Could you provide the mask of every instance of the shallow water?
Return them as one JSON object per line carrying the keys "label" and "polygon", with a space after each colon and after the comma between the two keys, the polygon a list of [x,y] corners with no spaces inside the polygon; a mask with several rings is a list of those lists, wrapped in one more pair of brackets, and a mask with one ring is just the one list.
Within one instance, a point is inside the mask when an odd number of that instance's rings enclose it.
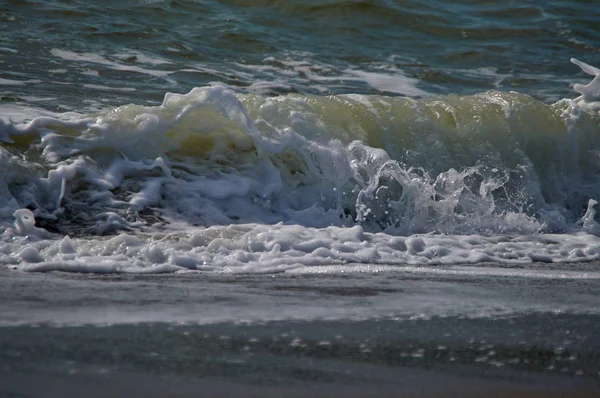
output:
{"label": "shallow water", "polygon": [[[493,391],[497,397],[534,396],[596,396],[600,387],[600,373],[597,299],[600,288],[597,280],[569,278],[566,270],[561,280],[521,274],[524,270],[511,269],[504,275],[462,275],[450,272],[427,273],[419,271],[304,275],[202,275],[196,274],[138,275],[25,274],[7,271],[0,272],[0,290],[4,296],[0,329],[0,394],[61,397],[91,390],[92,396],[196,396],[199,390],[214,396],[358,396],[483,396]],[[575,267],[583,274],[598,265],[594,263]]]}

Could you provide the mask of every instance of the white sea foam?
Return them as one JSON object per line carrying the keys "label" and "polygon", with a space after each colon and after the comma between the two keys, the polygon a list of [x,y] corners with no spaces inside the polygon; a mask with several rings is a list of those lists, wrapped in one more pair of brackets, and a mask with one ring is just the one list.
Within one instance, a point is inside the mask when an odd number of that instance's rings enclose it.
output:
{"label": "white sea foam", "polygon": [[595,77],[593,79],[588,85],[576,84],[573,89],[582,95],[572,101],[576,102],[579,103],[579,102],[590,103],[600,101],[600,69],[599,69],[580,61],[573,58],[570,61],[580,67],[583,71]]}
{"label": "white sea foam", "polygon": [[[339,68],[312,60],[312,53],[293,53],[288,58],[278,59],[269,56],[263,60],[263,64],[257,65],[236,63],[237,67],[267,75],[270,79],[251,83],[252,92],[263,93],[267,88],[288,87],[295,80],[301,81],[303,85],[308,85],[321,92],[327,92],[329,87],[351,83],[363,83],[382,93],[394,93],[414,97],[426,96],[427,92],[417,87],[419,83],[418,79],[409,77],[401,70],[390,65],[372,65],[372,69],[368,71],[356,68],[351,65],[345,68]],[[311,82],[320,83],[316,85]]]}
{"label": "white sea foam", "polygon": [[0,85],[22,85],[39,83],[42,81],[38,79],[18,80],[10,79],[0,78]]}
{"label": "white sea foam", "polygon": [[77,53],[72,51],[55,48],[50,51],[52,55],[68,61],[83,63],[99,64],[115,70],[132,72],[150,75],[151,76],[164,78],[168,81],[172,81],[168,77],[171,72],[161,70],[144,68],[139,66],[120,63],[109,59],[101,54],[91,53]]}
{"label": "white sea foam", "polygon": [[118,58],[124,60],[132,60],[132,59],[136,62],[153,65],[172,64],[172,62],[154,55],[152,56],[138,51],[132,50],[128,50],[128,51],[114,55]]}
{"label": "white sea foam", "polygon": [[[352,95],[325,97],[292,95],[276,97],[240,96],[221,86],[198,88],[187,94],[168,93],[159,107],[128,105],[88,117],[75,114],[38,117],[26,123],[5,119],[0,123],[0,233],[0,263],[29,271],[118,272],[172,272],[193,270],[211,272],[303,272],[317,266],[343,271],[346,264],[391,267],[497,262],[510,264],[589,261],[600,258],[599,226],[595,221],[594,198],[600,197],[597,164],[587,151],[600,151],[596,102],[598,93],[596,77],[590,85],[576,87],[582,97],[547,106],[521,94],[489,92],[469,97],[456,96],[415,99]],[[578,63],[585,71],[596,73],[594,68]]]}
{"label": "white sea foam", "polygon": [[135,88],[131,87],[110,87],[102,85],[90,84],[83,84],[83,87],[97,90],[106,91],[126,91],[130,92],[133,91],[137,91]]}
{"label": "white sea foam", "polygon": [[[401,94],[413,97],[428,95],[425,91],[417,88],[418,79],[410,78],[398,72],[394,74],[390,74],[375,72],[368,72],[357,70],[346,70],[347,73],[356,77],[364,81],[370,86],[383,93],[394,93]],[[345,81],[348,77],[341,77]]]}
{"label": "white sea foam", "polygon": [[[600,240],[594,236],[586,234],[556,235],[537,235],[513,237],[452,236],[418,235],[407,237],[392,236],[384,233],[366,233],[358,226],[347,228],[332,227],[316,229],[295,225],[272,225],[250,224],[189,229],[161,237],[157,234],[152,236],[121,234],[111,238],[91,239],[66,237],[53,240],[37,240],[39,233],[33,233],[33,225],[27,224],[5,234],[14,234],[10,241],[0,244],[1,261],[27,271],[118,272],[130,273],[143,272],[174,272],[178,270],[193,270],[213,272],[280,272],[284,271],[311,272],[313,266],[317,272],[385,271],[399,266],[409,272],[426,272],[409,266],[467,264],[485,262],[524,264],[535,261],[556,262],[572,262],[600,258]],[[489,274],[524,276],[557,278],[599,278],[596,273],[545,272],[517,270],[492,271],[482,269],[451,269],[453,270],[433,269],[427,272]]]}
{"label": "white sea foam", "polygon": [[0,52],[16,54],[18,53],[18,50],[12,48],[6,47],[0,47]]}

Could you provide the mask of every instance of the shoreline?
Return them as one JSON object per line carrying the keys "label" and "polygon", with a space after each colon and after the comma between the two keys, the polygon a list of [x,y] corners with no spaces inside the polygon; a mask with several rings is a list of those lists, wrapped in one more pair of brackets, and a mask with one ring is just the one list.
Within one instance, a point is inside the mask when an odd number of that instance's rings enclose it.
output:
{"label": "shoreline", "polygon": [[[227,274],[192,272],[169,274],[96,274],[55,272],[33,273],[0,267],[0,326],[52,323],[67,326],[95,324],[150,323],[182,323],[263,322],[283,320],[350,320],[398,318],[465,317],[491,318],[530,313],[563,313],[600,315],[597,300],[600,295],[600,279],[583,277],[599,267],[600,261],[577,264],[534,264],[527,268],[514,269],[500,264],[485,264],[470,268],[499,270],[503,272],[469,273],[455,271],[465,269],[462,265],[438,268],[436,273],[401,270],[386,272],[327,273]],[[543,271],[557,274],[549,279]]]}
{"label": "shoreline", "polygon": [[33,274],[0,269],[0,381],[0,397],[57,397],[83,395],[90,397],[190,397],[202,394],[217,397],[304,397],[448,397],[595,397],[600,395],[600,316],[595,305],[600,292],[600,280],[554,280],[530,278],[385,273],[338,275],[265,275],[209,276],[200,274],[146,275]]}

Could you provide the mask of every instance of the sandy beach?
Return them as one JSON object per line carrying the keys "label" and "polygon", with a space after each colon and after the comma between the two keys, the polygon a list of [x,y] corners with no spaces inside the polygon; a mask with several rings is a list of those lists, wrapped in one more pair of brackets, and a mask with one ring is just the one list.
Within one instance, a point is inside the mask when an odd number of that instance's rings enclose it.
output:
{"label": "sandy beach", "polygon": [[[557,295],[552,281],[502,278],[470,278],[459,281],[454,277],[393,273],[370,275],[277,275],[267,276],[180,274],[167,276],[97,275],[49,273],[33,274],[3,269],[0,275],[0,397],[65,397],[79,395],[89,397],[305,397],[597,397],[600,393],[600,316],[583,313],[587,305],[594,306],[600,285],[597,281],[562,281],[561,295]],[[518,298],[521,307],[509,311],[492,308],[497,295]],[[436,303],[425,301],[427,296],[436,297]]]}

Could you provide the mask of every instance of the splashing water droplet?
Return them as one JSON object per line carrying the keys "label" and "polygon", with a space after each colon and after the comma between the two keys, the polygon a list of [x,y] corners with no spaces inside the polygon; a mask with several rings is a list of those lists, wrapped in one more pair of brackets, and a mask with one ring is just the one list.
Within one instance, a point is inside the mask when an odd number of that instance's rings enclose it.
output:
{"label": "splashing water droplet", "polygon": [[17,209],[13,214],[15,218],[15,226],[19,235],[24,236],[29,234],[33,232],[35,227],[35,219],[34,215],[30,210],[26,209]]}

